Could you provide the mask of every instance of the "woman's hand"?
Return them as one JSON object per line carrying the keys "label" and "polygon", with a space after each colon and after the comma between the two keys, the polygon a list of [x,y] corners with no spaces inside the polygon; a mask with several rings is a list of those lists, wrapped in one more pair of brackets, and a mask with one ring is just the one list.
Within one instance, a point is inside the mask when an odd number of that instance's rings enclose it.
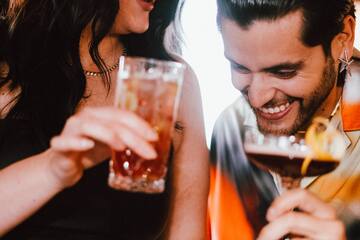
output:
{"label": "woman's hand", "polygon": [[156,157],[156,153],[150,142],[158,139],[157,133],[153,130],[149,124],[134,113],[120,110],[114,107],[94,107],[92,108],[85,108],[81,111],[68,119],[61,134],[55,137],[51,141],[51,146],[49,150],[49,167],[51,176],[55,178],[60,187],[66,187],[71,186],[77,182],[81,177],[84,169],[90,168],[108,158],[111,154],[111,149],[121,151],[127,148],[130,149],[145,159],[151,159]]}
{"label": "woman's hand", "polygon": [[[262,230],[259,235],[258,240],[263,240],[280,239],[289,234],[293,234],[300,237],[298,239],[333,240],[341,240],[346,239],[345,234],[345,227],[343,223],[337,219],[335,210],[329,205],[325,203],[309,192],[302,189],[297,189],[286,192],[275,200],[267,212],[267,219],[269,222]],[[298,209],[301,211],[293,211],[293,209]]]}

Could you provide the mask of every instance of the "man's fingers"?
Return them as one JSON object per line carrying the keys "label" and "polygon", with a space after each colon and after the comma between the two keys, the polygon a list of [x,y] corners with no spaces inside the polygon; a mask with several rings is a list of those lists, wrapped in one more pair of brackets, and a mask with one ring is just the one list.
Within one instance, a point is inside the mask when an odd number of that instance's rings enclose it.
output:
{"label": "man's fingers", "polygon": [[[308,191],[301,189],[297,189],[295,190],[287,191],[275,200],[270,207],[267,214],[267,218],[270,223],[263,228],[259,236],[259,239],[279,239],[291,233],[292,234],[303,236],[307,239],[317,239],[321,240],[344,239],[345,233],[344,226],[340,221],[336,220],[336,214],[334,209],[329,205],[325,203]],[[294,211],[294,209],[298,209],[301,211]]]}
{"label": "man's fingers", "polygon": [[318,218],[325,219],[336,219],[336,213],[334,209],[329,205],[325,203],[321,200],[311,193],[305,190],[301,189],[294,189],[296,190],[291,190],[284,193],[281,196],[274,200],[267,213],[267,220],[271,221],[282,215],[287,212],[291,211],[294,209],[299,209],[312,215]]}
{"label": "man's fingers", "polygon": [[307,239],[329,240],[334,239],[343,239],[345,235],[344,225],[340,221],[334,220],[329,220],[319,219],[305,213],[292,211],[287,213],[271,222],[263,228],[259,235],[258,240],[264,240],[279,239],[289,234],[293,234],[303,236]]}

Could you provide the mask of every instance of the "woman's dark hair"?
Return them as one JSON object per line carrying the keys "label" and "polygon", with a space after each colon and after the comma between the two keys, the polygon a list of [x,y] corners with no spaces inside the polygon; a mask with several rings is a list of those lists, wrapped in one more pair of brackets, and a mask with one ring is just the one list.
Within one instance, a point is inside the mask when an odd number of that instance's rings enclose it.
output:
{"label": "woman's dark hair", "polygon": [[218,23],[220,27],[222,17],[235,21],[241,28],[248,28],[255,20],[276,20],[290,13],[300,10],[303,12],[303,19],[302,40],[305,45],[312,46],[322,45],[324,51],[326,56],[329,56],[331,43],[332,39],[343,30],[343,21],[346,16],[350,15],[355,18],[355,8],[353,0],[217,0],[218,10]]}
{"label": "woman's dark hair", "polygon": [[[6,13],[6,9],[8,9],[8,6],[6,1],[4,0],[0,0],[0,69],[1,67],[1,63],[5,61],[5,46],[7,42],[7,31],[6,16],[5,18]],[[1,68],[0,70],[0,83],[1,83],[4,77],[1,73]]]}
{"label": "woman's dark hair", "polygon": [[[13,0],[0,0],[0,62],[6,62],[9,68],[9,72],[5,78],[0,79],[0,87],[9,83],[11,89],[20,88],[22,92],[15,98],[16,103],[5,119],[24,118],[32,122],[36,125],[46,144],[50,137],[59,133],[68,117],[74,113],[79,102],[84,96],[86,85],[86,79],[80,62],[79,49],[80,34],[87,25],[91,24],[93,38],[90,44],[90,54],[97,66],[103,70],[105,65],[99,55],[98,46],[101,41],[109,31],[112,26],[120,6],[118,0]],[[172,59],[166,50],[164,42],[165,32],[169,25],[174,21],[180,0],[157,0],[155,9],[151,13],[149,30],[143,34],[132,34],[120,37],[126,48],[128,55],[134,55],[164,59]],[[109,87],[110,81],[105,76],[104,83]],[[11,7],[12,2],[21,2],[16,5]]]}

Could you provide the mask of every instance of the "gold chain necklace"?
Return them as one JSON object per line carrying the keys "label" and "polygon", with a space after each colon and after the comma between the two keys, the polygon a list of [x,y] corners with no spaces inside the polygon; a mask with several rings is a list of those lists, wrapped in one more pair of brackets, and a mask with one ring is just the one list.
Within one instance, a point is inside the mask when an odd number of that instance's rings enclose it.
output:
{"label": "gold chain necklace", "polygon": [[[112,66],[102,71],[96,72],[84,70],[83,69],[85,76],[90,77],[98,77],[108,74],[112,72],[116,69],[118,68],[119,64],[119,62],[116,63]],[[126,56],[127,55],[125,47],[122,52],[122,56]]]}
{"label": "gold chain necklace", "polygon": [[117,63],[112,66],[108,68],[107,67],[104,71],[96,72],[95,72],[84,70],[84,74],[89,77],[98,77],[103,75],[108,74],[115,70],[119,65],[119,63]]}

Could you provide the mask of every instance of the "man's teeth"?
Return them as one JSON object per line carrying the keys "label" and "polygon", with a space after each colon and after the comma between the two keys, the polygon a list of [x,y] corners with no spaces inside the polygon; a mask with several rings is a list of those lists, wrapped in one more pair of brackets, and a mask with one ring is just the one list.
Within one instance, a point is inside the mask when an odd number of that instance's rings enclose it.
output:
{"label": "man's teeth", "polygon": [[260,111],[264,113],[273,114],[282,112],[288,109],[290,105],[290,104],[288,101],[287,103],[282,105],[271,108],[260,108]]}

